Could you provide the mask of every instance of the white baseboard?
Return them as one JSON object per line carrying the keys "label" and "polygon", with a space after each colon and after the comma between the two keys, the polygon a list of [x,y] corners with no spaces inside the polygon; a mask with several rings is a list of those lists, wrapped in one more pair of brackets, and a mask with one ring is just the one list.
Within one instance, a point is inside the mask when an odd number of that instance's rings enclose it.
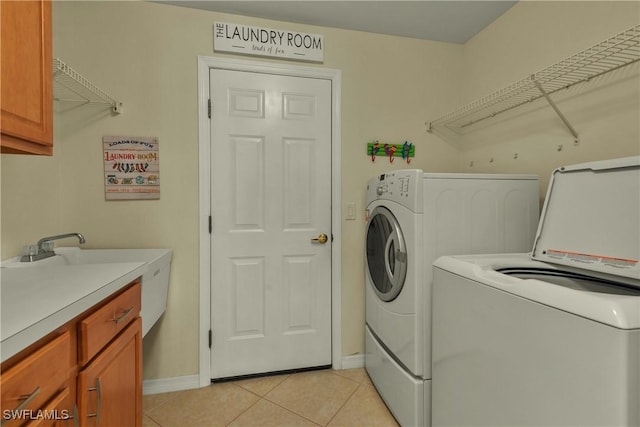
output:
{"label": "white baseboard", "polygon": [[[186,376],[174,377],[158,379],[146,380],[143,381],[143,395],[148,395],[193,389],[200,388],[199,379],[199,375],[188,375]],[[354,355],[344,356],[341,360],[342,365],[340,369],[348,369],[363,368],[365,365],[364,354],[356,354]]]}
{"label": "white baseboard", "polygon": [[361,368],[365,367],[365,358],[364,354],[353,354],[355,355],[343,356],[342,359],[342,369],[350,369]]}
{"label": "white baseboard", "polygon": [[179,391],[199,388],[199,375],[189,375],[185,376],[148,380],[143,380],[143,395],[148,395],[169,392]]}

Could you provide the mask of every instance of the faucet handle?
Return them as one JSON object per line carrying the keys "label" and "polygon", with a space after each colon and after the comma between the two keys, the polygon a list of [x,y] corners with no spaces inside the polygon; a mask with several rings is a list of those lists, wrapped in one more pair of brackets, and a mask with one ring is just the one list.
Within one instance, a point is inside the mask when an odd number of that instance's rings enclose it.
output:
{"label": "faucet handle", "polygon": [[48,252],[53,251],[54,247],[54,241],[44,241],[42,244],[41,249],[46,252]]}
{"label": "faucet handle", "polygon": [[28,245],[23,246],[23,256],[34,256],[38,254],[38,245],[32,244]]}

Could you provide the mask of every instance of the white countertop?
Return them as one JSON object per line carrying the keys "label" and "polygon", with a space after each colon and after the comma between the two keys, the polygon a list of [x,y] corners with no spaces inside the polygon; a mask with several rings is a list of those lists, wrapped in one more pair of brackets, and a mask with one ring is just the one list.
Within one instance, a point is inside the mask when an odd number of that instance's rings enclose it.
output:
{"label": "white countertop", "polygon": [[122,288],[146,272],[148,266],[143,262],[129,262],[123,263],[63,265],[22,268],[0,268],[0,350],[2,362],[56,329]]}

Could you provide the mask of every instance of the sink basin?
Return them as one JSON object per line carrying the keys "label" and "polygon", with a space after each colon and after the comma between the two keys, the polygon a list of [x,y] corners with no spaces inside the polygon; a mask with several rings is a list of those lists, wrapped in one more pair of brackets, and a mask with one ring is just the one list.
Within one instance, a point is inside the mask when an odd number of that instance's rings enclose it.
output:
{"label": "sink basin", "polygon": [[143,262],[147,264],[147,270],[142,277],[142,307],[141,314],[143,326],[143,337],[148,332],[166,310],[168,291],[170,267],[172,256],[172,250],[168,249],[82,249],[78,247],[60,247],[54,249],[56,256],[32,262],[20,262],[18,257],[1,263],[3,268],[33,268],[49,266],[68,265]]}

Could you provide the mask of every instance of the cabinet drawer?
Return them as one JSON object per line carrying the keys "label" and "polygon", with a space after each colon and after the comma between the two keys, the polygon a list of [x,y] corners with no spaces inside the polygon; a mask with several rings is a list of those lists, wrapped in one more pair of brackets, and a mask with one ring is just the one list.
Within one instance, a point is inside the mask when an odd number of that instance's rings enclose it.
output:
{"label": "cabinet drawer", "polygon": [[25,359],[4,372],[0,378],[0,387],[2,391],[1,403],[2,409],[3,426],[23,425],[28,410],[36,412],[59,391],[69,386],[71,348],[70,333],[67,331],[25,358]]}
{"label": "cabinet drawer", "polygon": [[26,427],[67,427],[77,426],[78,424],[74,424],[74,420],[78,417],[77,411],[69,388],[66,388],[53,398],[39,414],[34,413],[33,420],[26,425]]}
{"label": "cabinet drawer", "polygon": [[130,322],[138,317],[141,309],[141,286],[138,280],[133,285],[105,304],[92,314],[79,322],[79,365],[83,366],[90,360],[108,343],[121,331],[125,329]]}

